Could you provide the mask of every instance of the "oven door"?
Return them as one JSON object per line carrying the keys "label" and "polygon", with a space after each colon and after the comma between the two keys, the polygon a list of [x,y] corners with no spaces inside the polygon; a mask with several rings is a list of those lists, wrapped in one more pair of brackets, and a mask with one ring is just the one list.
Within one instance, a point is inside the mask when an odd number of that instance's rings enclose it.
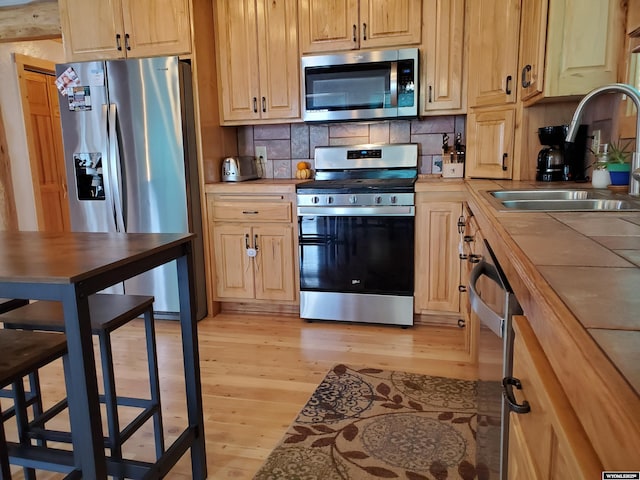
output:
{"label": "oven door", "polygon": [[409,325],[413,324],[414,262],[414,206],[400,207],[302,207],[298,207],[301,317],[309,319],[319,319]]}
{"label": "oven door", "polygon": [[477,469],[485,475],[481,478],[507,480],[507,468],[509,412],[503,393],[503,378],[512,376],[513,341],[512,316],[523,313],[502,270],[489,245],[485,240],[483,255],[469,275],[469,293],[473,315],[479,320],[477,401],[478,425],[476,440]]}

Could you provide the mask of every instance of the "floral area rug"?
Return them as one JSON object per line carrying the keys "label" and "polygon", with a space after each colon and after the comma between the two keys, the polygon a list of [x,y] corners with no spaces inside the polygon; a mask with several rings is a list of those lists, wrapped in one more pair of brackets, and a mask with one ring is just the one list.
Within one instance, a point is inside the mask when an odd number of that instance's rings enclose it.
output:
{"label": "floral area rug", "polygon": [[476,382],[369,368],[354,369],[344,365],[336,365],[325,377],[278,445],[270,455],[255,476],[253,480],[348,480],[392,478],[411,480],[437,479],[455,479],[470,480],[478,477],[475,466],[475,442],[477,427],[476,400]]}

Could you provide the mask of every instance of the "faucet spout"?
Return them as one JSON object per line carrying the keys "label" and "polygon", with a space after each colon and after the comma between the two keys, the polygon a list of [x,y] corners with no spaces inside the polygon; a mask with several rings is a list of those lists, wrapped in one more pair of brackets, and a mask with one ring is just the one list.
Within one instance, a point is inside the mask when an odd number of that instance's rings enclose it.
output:
{"label": "faucet spout", "polygon": [[574,142],[581,119],[586,105],[590,103],[591,99],[603,93],[621,93],[625,94],[632,100],[636,107],[636,148],[632,155],[629,188],[629,194],[637,196],[640,195],[640,91],[629,84],[615,83],[596,88],[590,92],[581,100],[576,109],[569,126],[565,140],[568,142]]}

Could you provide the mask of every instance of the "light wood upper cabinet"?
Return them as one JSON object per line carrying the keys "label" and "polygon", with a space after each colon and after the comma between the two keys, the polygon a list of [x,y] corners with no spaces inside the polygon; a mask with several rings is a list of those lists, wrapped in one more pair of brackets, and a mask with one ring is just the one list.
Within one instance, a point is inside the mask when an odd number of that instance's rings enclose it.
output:
{"label": "light wood upper cabinet", "polygon": [[514,107],[506,107],[469,113],[467,117],[467,136],[466,169],[465,176],[469,178],[502,178],[507,179],[512,177],[513,166],[515,111]]}
{"label": "light wood upper cabinet", "polygon": [[422,2],[418,0],[398,0],[391,2],[387,0],[299,0],[300,52],[304,54],[311,53],[351,50],[361,48],[382,48],[407,45],[415,45],[421,43],[421,20]]}
{"label": "light wood upper cabinet", "polygon": [[618,1],[585,0],[581,3],[565,0],[523,0],[520,42],[520,99],[528,104],[547,98],[582,96],[600,85],[617,82],[618,64],[624,41],[623,12]]}
{"label": "light wood upper cabinet", "polygon": [[420,92],[421,115],[448,112],[458,112],[464,110],[465,102],[463,74],[464,66],[464,46],[465,0],[426,0],[423,4],[423,18],[424,22],[423,35],[423,50],[420,58],[422,77],[422,82]]}
{"label": "light wood upper cabinet", "polygon": [[66,57],[68,61],[103,60],[120,58],[186,54],[191,52],[191,33],[190,0],[92,0],[59,0],[61,24]]}
{"label": "light wood upper cabinet", "polygon": [[522,0],[522,12],[520,54],[519,70],[520,74],[518,81],[520,85],[520,99],[525,100],[543,91],[544,81],[545,59],[547,31],[547,24],[548,0]]}
{"label": "light wood upper cabinet", "polygon": [[296,0],[218,0],[216,4],[216,31],[217,61],[219,80],[219,93],[222,123],[229,125],[247,123],[255,123],[263,120],[294,119],[300,116],[298,43],[296,23]]}
{"label": "light wood upper cabinet", "polygon": [[538,480],[555,479],[576,479],[599,478],[604,469],[585,432],[570,404],[560,382],[554,373],[525,316],[517,316],[512,319],[515,333],[513,367],[513,377],[520,379],[521,390],[514,389],[518,404],[528,401],[531,411],[524,414],[510,413],[509,448],[509,478]]}
{"label": "light wood upper cabinet", "polygon": [[474,0],[469,2],[469,67],[470,77],[468,93],[468,103],[470,107],[487,106],[508,104],[516,102],[518,54],[520,15],[520,0]]}

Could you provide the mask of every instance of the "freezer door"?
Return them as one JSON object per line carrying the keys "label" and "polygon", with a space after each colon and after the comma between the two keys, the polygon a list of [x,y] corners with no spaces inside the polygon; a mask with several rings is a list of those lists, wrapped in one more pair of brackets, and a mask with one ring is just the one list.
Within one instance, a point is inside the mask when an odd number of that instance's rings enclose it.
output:
{"label": "freezer door", "polygon": [[113,170],[113,161],[109,159],[108,128],[108,102],[105,84],[105,66],[103,62],[84,62],[86,63],[62,64],[56,66],[57,77],[62,81],[71,82],[72,87],[64,89],[64,94],[59,92],[66,173],[69,192],[72,231],[107,232],[117,231],[114,215]]}
{"label": "freezer door", "polygon": [[[178,62],[176,56],[107,62],[107,81],[110,102],[116,105],[116,128],[121,166],[121,181],[122,205],[125,230],[129,233],[177,233],[188,232],[187,189],[185,171],[185,156]],[[125,282],[126,293],[155,295],[155,309],[160,312],[179,312],[175,261]]]}

